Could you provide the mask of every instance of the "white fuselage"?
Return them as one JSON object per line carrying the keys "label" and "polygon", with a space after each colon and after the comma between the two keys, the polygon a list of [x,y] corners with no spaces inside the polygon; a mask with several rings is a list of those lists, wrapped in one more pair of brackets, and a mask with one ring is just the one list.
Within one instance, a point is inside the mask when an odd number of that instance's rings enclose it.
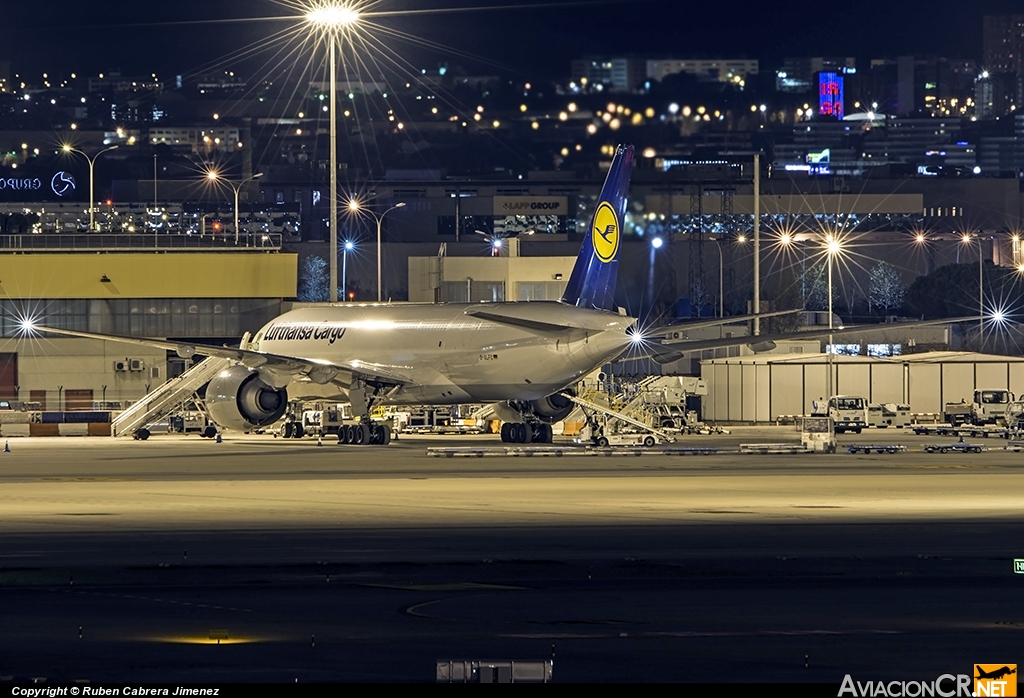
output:
{"label": "white fuselage", "polygon": [[[445,404],[539,399],[567,387],[621,353],[631,340],[625,331],[635,322],[632,318],[607,311],[582,309],[555,302],[474,304],[344,304],[309,307],[289,311],[266,325],[254,336],[250,346],[253,350],[350,368],[354,373],[394,377],[401,385],[382,401],[395,404]],[[320,384],[304,378],[287,385],[290,399],[347,399],[348,382],[338,379]],[[515,325],[474,316],[479,311],[515,317]]]}

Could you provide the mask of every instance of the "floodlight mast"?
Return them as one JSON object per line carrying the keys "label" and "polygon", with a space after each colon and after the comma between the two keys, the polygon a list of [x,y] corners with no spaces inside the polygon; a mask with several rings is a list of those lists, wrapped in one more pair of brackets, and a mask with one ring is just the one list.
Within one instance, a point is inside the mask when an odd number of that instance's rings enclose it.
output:
{"label": "floodlight mast", "polygon": [[330,215],[329,219],[330,235],[330,292],[329,299],[333,303],[338,301],[338,243],[337,120],[336,116],[337,106],[336,52],[337,35],[340,31],[358,21],[359,13],[347,5],[338,3],[320,3],[304,16],[308,22],[328,35],[330,94],[329,119],[330,163],[329,195]]}

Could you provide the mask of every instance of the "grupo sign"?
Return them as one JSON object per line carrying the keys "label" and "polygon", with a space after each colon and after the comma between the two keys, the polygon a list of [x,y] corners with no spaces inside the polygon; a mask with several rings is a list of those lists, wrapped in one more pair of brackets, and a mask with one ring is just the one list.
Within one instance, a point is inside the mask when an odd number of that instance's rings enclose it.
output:
{"label": "grupo sign", "polygon": [[558,196],[536,197],[527,197],[523,196],[507,197],[495,196],[493,200],[494,215],[568,215],[568,204],[567,197]]}
{"label": "grupo sign", "polygon": [[0,177],[0,199],[24,201],[49,200],[68,198],[72,198],[78,188],[74,175],[62,170],[42,177],[32,176],[13,177],[15,176]]}

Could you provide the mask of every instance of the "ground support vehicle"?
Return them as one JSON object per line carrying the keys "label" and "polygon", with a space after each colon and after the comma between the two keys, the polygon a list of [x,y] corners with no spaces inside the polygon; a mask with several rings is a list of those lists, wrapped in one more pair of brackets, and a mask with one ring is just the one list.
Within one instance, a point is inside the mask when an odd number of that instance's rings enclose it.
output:
{"label": "ground support vehicle", "polygon": [[909,426],[912,422],[909,405],[890,403],[884,404],[868,404],[868,426],[878,428],[887,428],[891,426],[897,428]]}
{"label": "ground support vehicle", "polygon": [[974,391],[973,399],[975,410],[975,424],[1005,424],[1007,419],[1007,412],[1009,405],[1015,401],[1015,394],[1006,389],[983,389]]}
{"label": "ground support vehicle", "polygon": [[919,425],[911,428],[915,434],[922,435],[956,436],[961,437],[969,436],[973,438],[981,437],[986,438],[991,437],[1006,438],[1008,431],[1005,427],[983,425],[979,426],[967,425],[950,426],[942,425]]}
{"label": "ground support vehicle", "polygon": [[943,420],[954,428],[964,424],[975,424],[976,416],[974,404],[962,399],[960,402],[952,402],[944,404],[943,413]]}
{"label": "ground support vehicle", "polygon": [[207,428],[211,426],[205,414],[198,410],[184,410],[170,415],[168,421],[168,431],[172,433],[178,433],[182,434],[195,433],[205,436]]}
{"label": "ground support vehicle", "polygon": [[835,435],[838,430],[832,416],[803,416],[798,419],[798,424],[801,435],[801,446],[808,451],[815,452],[836,453],[836,442]]}
{"label": "ground support vehicle", "polygon": [[654,435],[650,434],[634,433],[618,433],[598,436],[593,441],[594,445],[600,448],[615,446],[642,446],[650,448],[657,444],[657,440]]}
{"label": "ground support vehicle", "polygon": [[976,444],[972,444],[965,442],[956,442],[948,444],[930,444],[923,446],[926,453],[946,453],[951,451],[958,452],[980,453],[984,450],[983,446]]}
{"label": "ground support vehicle", "polygon": [[478,419],[472,416],[478,406],[466,405],[455,405],[453,406],[427,406],[409,409],[407,422],[403,430],[416,433],[453,434],[467,434],[484,433],[490,428],[487,419]]}
{"label": "ground support vehicle", "polygon": [[843,446],[852,454],[860,452],[868,454],[873,451],[880,454],[882,453],[893,454],[897,452],[907,451],[907,446],[900,444],[852,444]]}
{"label": "ground support vehicle", "polygon": [[1017,419],[1017,414],[1021,404],[1015,400],[1015,395],[1011,391],[1003,389],[982,389],[974,391],[971,403],[963,399],[958,402],[951,402],[944,405],[943,416],[944,420],[953,426],[967,424],[979,426],[986,425],[1003,425]]}
{"label": "ground support vehicle", "polygon": [[839,395],[831,397],[828,401],[828,414],[833,420],[835,433],[842,433],[849,431],[859,433],[868,426],[868,415],[867,402],[865,398],[858,396]]}
{"label": "ground support vehicle", "polygon": [[812,451],[802,444],[784,443],[755,443],[751,444],[740,444],[739,448],[740,453],[749,454],[758,454],[762,455],[775,454],[811,453]]}

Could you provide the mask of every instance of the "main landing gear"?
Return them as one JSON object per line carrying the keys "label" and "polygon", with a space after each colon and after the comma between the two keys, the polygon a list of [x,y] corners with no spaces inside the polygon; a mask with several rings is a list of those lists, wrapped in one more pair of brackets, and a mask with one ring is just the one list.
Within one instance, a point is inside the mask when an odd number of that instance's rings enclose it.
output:
{"label": "main landing gear", "polygon": [[386,424],[362,423],[358,424],[347,424],[339,426],[338,437],[338,443],[349,445],[378,445],[385,446],[390,443],[392,435],[390,426]]}
{"label": "main landing gear", "polygon": [[503,443],[537,443],[548,444],[552,443],[553,432],[551,425],[539,422],[535,423],[503,422],[501,426],[501,439]]}

